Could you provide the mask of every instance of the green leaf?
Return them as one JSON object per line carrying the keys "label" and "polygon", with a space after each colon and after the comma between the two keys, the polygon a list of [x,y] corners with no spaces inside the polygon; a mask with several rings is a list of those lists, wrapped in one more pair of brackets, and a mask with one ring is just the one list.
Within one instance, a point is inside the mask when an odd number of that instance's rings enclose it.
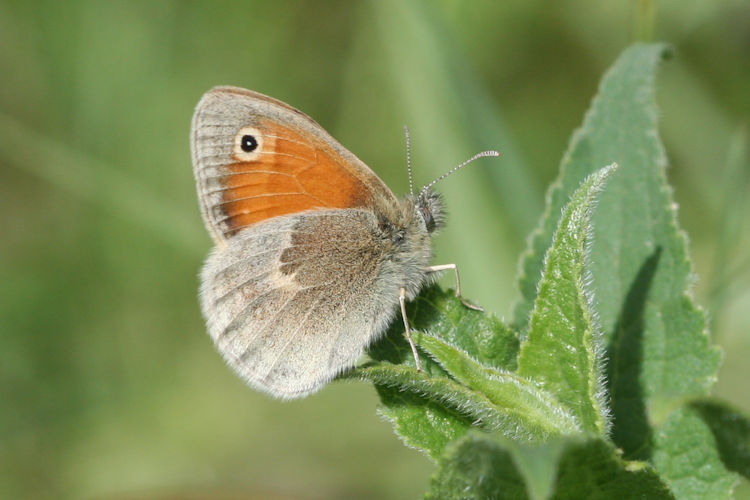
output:
{"label": "green leaf", "polygon": [[[539,226],[531,236],[527,250],[522,257],[519,286],[522,298],[516,305],[514,313],[514,325],[523,330],[527,328],[530,315],[537,293],[537,286],[542,274],[544,254],[551,243],[562,209],[572,194],[586,177],[603,166],[616,162],[623,168],[610,182],[610,190],[621,190],[625,187],[619,179],[629,170],[645,179],[648,167],[660,172],[658,185],[663,185],[661,170],[664,164],[664,155],[656,130],[656,110],[654,105],[653,90],[656,67],[666,52],[662,44],[646,45],[638,44],[626,50],[604,77],[580,128],[576,130],[561,163],[559,176],[547,191],[545,212]],[[620,302],[616,301],[610,312],[602,317],[604,327],[608,327],[619,309]],[[619,227],[619,220],[628,216],[629,206],[623,206],[615,221]],[[619,246],[622,235],[605,244]],[[639,196],[640,192],[633,192],[632,196]]]}
{"label": "green leaf", "polygon": [[[488,429],[497,429],[508,425],[501,420],[497,420],[496,408],[487,398],[450,379],[440,364],[422,352],[423,373],[417,373],[414,369],[413,355],[404,337],[403,323],[396,319],[385,337],[370,347],[367,352],[374,361],[343,376],[368,379],[374,382],[382,403],[380,413],[393,423],[395,431],[407,445],[419,449],[435,460],[440,456],[446,444],[462,435],[472,426]],[[411,325],[418,330],[429,331],[436,337],[450,343],[489,367],[501,370],[515,369],[518,349],[517,335],[493,316],[468,309],[456,299],[454,293],[432,286],[425,289],[414,302],[406,305]]]}
{"label": "green leaf", "polygon": [[620,500],[635,499],[673,499],[673,495],[652,468],[643,462],[623,461],[612,445],[602,440],[593,440],[577,445],[571,445],[560,461],[556,491],[552,498],[557,499],[596,499],[607,500],[616,498]]}
{"label": "green leaf", "polygon": [[525,325],[536,296],[545,250],[549,245],[562,206],[581,180],[603,164],[616,161],[621,167],[609,180],[607,190],[601,195],[594,219],[594,236],[590,256],[593,290],[596,295],[600,322],[607,340],[607,381],[612,407],[613,421],[612,438],[625,452],[625,457],[647,459],[652,455],[653,438],[648,422],[660,421],[685,399],[705,395],[713,384],[720,356],[718,349],[710,345],[703,313],[697,308],[688,294],[693,278],[684,235],[678,228],[675,207],[665,173],[666,159],[658,133],[654,83],[656,70],[666,51],[662,44],[638,44],[627,49],[605,76],[580,129],[575,133],[562,163],[560,176],[547,194],[548,206],[540,227],[530,240],[530,247],[523,259],[520,283],[522,298],[515,310],[515,324]]}
{"label": "green leaf", "polygon": [[468,431],[472,424],[472,420],[458,411],[449,409],[445,405],[412,392],[393,390],[393,386],[375,385],[382,403],[379,413],[393,424],[395,432],[407,446],[420,450],[436,461],[449,443],[457,439]]}
{"label": "green leaf", "polygon": [[533,500],[549,498],[553,494],[558,474],[558,469],[561,457],[570,445],[580,443],[577,439],[566,438],[552,440],[539,445],[528,446],[505,441],[505,446],[511,451],[515,465],[525,482],[528,495]]}
{"label": "green leaf", "polygon": [[[722,443],[716,439],[711,427],[704,418],[704,412],[712,416],[707,420],[713,420],[714,426],[721,422],[713,419],[717,416],[716,408],[686,406],[676,409],[655,431],[653,439],[653,463],[662,478],[668,485],[677,498],[689,500],[712,499],[718,500],[732,498],[732,491],[737,479],[737,475],[727,470],[717,445]],[[730,457],[738,458],[737,454],[729,453]],[[723,437],[728,437],[734,433],[730,432]],[[743,445],[747,445],[747,434]],[[740,434],[731,437],[740,437]]]}
{"label": "green leaf", "polygon": [[743,475],[746,479],[750,479],[750,418],[739,411],[725,404],[711,400],[705,399],[692,402],[690,405],[701,417],[713,434],[721,461],[727,469]]}
{"label": "green leaf", "polygon": [[531,316],[528,338],[521,348],[519,363],[519,374],[540,383],[543,388],[555,395],[575,416],[585,431],[604,436],[607,428],[607,410],[603,398],[601,359],[603,348],[600,331],[595,319],[596,315],[587,283],[586,256],[590,241],[590,222],[593,205],[606,180],[616,170],[614,165],[589,176],[574,194],[563,212],[551,245],[545,256],[545,268]]}
{"label": "green leaf", "polygon": [[431,499],[459,498],[464,499],[580,499],[606,499],[617,498],[623,500],[640,498],[659,499],[674,498],[652,469],[646,463],[622,461],[612,445],[598,439],[586,441],[572,439],[558,440],[536,446],[515,444],[490,436],[470,433],[449,446],[439,463],[426,498]]}
{"label": "green leaf", "polygon": [[432,375],[409,366],[381,363],[358,368],[351,376],[357,376],[375,383],[380,393],[388,390],[398,392],[408,391],[431,401],[438,402],[448,409],[468,420],[471,424],[489,431],[498,431],[512,435],[520,439],[530,439],[528,432],[515,426],[519,423],[512,420],[512,416],[505,413],[486,396],[463,385],[446,376],[440,375]]}
{"label": "green leaf", "polygon": [[419,371],[410,366],[387,363],[368,364],[354,371],[352,375],[372,381],[376,385],[386,408],[381,412],[394,423],[396,430],[407,444],[422,450],[434,458],[440,455],[446,443],[460,435],[470,427],[498,433],[520,441],[538,441],[562,434],[574,434],[580,431],[573,416],[553,397],[545,392],[532,382],[510,372],[499,370],[480,364],[453,346],[434,337],[423,334],[415,335],[418,344],[428,351],[447,372],[440,373],[436,369]]}
{"label": "green leaf", "polygon": [[551,395],[542,390],[537,384],[514,373],[484,366],[457,348],[430,335],[419,334],[416,338],[417,343],[431,354],[452,377],[468,388],[485,396],[494,406],[495,418],[503,424],[496,426],[505,436],[512,436],[525,440],[539,440],[562,434],[575,434],[580,432],[575,418]]}
{"label": "green leaf", "polygon": [[[411,325],[415,330],[428,331],[433,335],[454,345],[481,363],[500,369],[514,370],[519,347],[517,335],[494,316],[469,309],[460,302],[452,291],[444,291],[436,284],[423,290],[414,302],[407,304],[407,311]],[[413,367],[413,356],[410,348],[404,337],[404,326],[399,316],[393,323],[384,339],[372,345],[368,350],[368,354],[375,360],[409,364]],[[426,370],[431,366],[428,360]]]}
{"label": "green leaf", "polygon": [[450,445],[438,463],[438,467],[431,480],[430,489],[424,498],[437,500],[448,499],[476,500],[483,499],[523,499],[527,498],[525,481],[514,463],[510,452],[494,439],[474,433],[470,433]]}

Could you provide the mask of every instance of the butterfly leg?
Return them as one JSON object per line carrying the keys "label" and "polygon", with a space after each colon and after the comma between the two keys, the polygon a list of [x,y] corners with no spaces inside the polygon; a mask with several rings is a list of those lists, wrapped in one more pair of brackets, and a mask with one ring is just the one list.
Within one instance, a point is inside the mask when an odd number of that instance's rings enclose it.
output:
{"label": "butterfly leg", "polygon": [[460,282],[459,273],[456,264],[446,264],[444,265],[431,266],[427,268],[427,272],[437,272],[451,269],[455,272],[456,284],[456,291],[455,295],[461,302],[465,307],[475,310],[480,311],[485,311],[482,307],[472,304],[467,301],[462,297],[460,289]]}
{"label": "butterfly leg", "polygon": [[410,328],[406,312],[406,290],[402,286],[399,293],[399,299],[405,330],[406,336],[409,342],[415,361],[417,372],[422,370],[420,361],[416,346],[412,339],[411,334]]}

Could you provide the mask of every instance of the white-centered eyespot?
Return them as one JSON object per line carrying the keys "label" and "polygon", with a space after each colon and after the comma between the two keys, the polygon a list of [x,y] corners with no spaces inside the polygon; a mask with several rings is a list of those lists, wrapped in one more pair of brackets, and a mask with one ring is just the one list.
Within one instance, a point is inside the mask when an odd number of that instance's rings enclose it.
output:
{"label": "white-centered eyespot", "polygon": [[234,149],[234,155],[237,160],[242,161],[252,161],[257,159],[263,149],[263,139],[259,130],[255,127],[247,126],[239,130],[235,136]]}

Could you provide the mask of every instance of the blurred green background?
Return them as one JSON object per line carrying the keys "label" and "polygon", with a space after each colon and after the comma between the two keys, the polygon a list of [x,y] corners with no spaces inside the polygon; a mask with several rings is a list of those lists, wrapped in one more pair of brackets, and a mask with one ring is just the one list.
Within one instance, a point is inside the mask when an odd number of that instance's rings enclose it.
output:
{"label": "blurred green background", "polygon": [[377,414],[375,390],[363,383],[335,383],[306,400],[281,403],[248,389],[223,364],[206,335],[196,300],[197,272],[210,244],[198,212],[189,156],[188,133],[192,110],[203,92],[217,84],[239,85],[266,93],[304,110],[381,175],[397,194],[407,190],[402,124],[411,126],[416,181],[422,185],[481,149],[499,148],[504,158],[483,160],[440,184],[450,211],[449,226],[437,240],[436,263],[458,262],[466,295],[505,318],[512,309],[518,255],[542,211],[544,193],[604,71],[624,47],[638,39],[665,40],[675,45],[675,58],[664,66],[659,78],[662,133],[670,159],[669,177],[696,264],[696,299],[709,309],[714,340],[724,347],[725,359],[715,393],[750,412],[747,361],[750,357],[750,221],[747,123],[750,116],[750,3],[730,0],[495,2],[373,0],[369,2],[0,1],[0,498],[414,498],[424,491],[432,466],[424,456],[403,446]]}

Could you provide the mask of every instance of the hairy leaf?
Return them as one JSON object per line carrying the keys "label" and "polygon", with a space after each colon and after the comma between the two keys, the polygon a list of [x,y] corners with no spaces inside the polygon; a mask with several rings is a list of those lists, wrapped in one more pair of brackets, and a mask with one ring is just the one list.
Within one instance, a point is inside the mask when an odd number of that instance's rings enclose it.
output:
{"label": "hairy leaf", "polygon": [[[492,430],[505,429],[510,433],[517,433],[506,418],[498,418],[495,405],[484,395],[471,390],[452,379],[439,363],[422,351],[420,356],[424,373],[415,372],[412,352],[404,337],[403,323],[396,319],[385,337],[370,347],[367,354],[374,360],[346,376],[369,379],[375,384],[383,405],[379,413],[392,422],[397,433],[406,444],[422,451],[435,460],[440,456],[446,444],[462,435],[472,426]],[[499,370],[511,370],[515,368],[518,349],[518,337],[495,317],[466,308],[450,291],[444,291],[435,285],[424,290],[414,302],[407,305],[411,326],[417,330],[430,332],[436,338],[446,342],[487,366]]]}
{"label": "hairy leaf", "polygon": [[654,430],[652,460],[659,474],[668,485],[677,498],[688,500],[710,499],[717,500],[732,498],[732,490],[737,479],[737,475],[727,470],[717,447],[717,442],[711,427],[704,419],[699,410],[688,405],[677,409],[660,425]]}
{"label": "hairy leaf", "polygon": [[536,446],[515,444],[494,437],[470,433],[449,446],[439,463],[426,499],[458,498],[465,499],[603,499],[669,499],[674,498],[653,470],[645,463],[623,461],[611,444],[598,439],[583,441],[575,439],[558,440]]}
{"label": "hairy leaf", "polygon": [[586,257],[590,242],[590,222],[593,205],[607,178],[615,172],[615,166],[609,166],[588,177],[574,194],[563,212],[551,245],[545,256],[545,268],[531,317],[528,339],[522,346],[519,362],[519,374],[540,383],[545,389],[553,394],[573,413],[583,429],[593,434],[604,435],[607,427],[607,409],[603,400],[601,361],[603,350],[601,335],[587,282]]}
{"label": "hairy leaf", "polygon": [[712,432],[722,462],[727,469],[738,473],[750,480],[750,418],[739,411],[723,403],[706,399],[691,402],[690,407],[697,412]]}
{"label": "hairy leaf", "polygon": [[649,423],[665,419],[671,409],[685,399],[706,394],[714,382],[720,352],[709,343],[704,316],[688,295],[693,278],[684,235],[677,226],[675,205],[665,176],[666,158],[658,133],[654,83],[656,70],[665,53],[665,46],[639,44],[627,49],[605,76],[580,129],[575,133],[562,163],[560,176],[548,193],[548,206],[541,225],[530,241],[530,247],[523,259],[520,283],[523,298],[516,307],[515,322],[524,327],[537,294],[545,249],[549,244],[561,208],[580,180],[603,164],[615,161],[621,166],[608,182],[607,190],[601,195],[594,219],[594,237],[590,256],[592,281],[600,319],[607,341],[607,381],[613,413],[612,437],[629,458],[649,459],[652,452],[653,438]]}

